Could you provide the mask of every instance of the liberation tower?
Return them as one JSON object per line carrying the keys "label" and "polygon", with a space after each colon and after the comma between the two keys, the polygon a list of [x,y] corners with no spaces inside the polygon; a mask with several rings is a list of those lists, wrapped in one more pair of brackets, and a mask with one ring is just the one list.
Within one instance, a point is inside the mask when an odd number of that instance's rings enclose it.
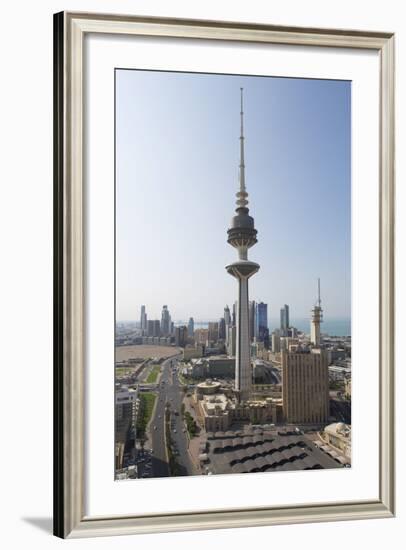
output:
{"label": "liberation tower", "polygon": [[316,347],[320,347],[321,341],[320,323],[322,322],[323,318],[323,311],[321,307],[320,288],[320,279],[318,279],[318,298],[316,303],[312,311],[311,326],[311,340],[312,344]]}
{"label": "liberation tower", "polygon": [[249,215],[248,202],[248,195],[245,185],[244,140],[243,115],[243,88],[241,88],[241,109],[240,113],[241,121],[240,145],[239,190],[236,195],[236,214],[231,221],[231,226],[228,230],[228,243],[238,250],[238,261],[226,266],[227,271],[238,280],[238,300],[236,320],[236,346],[235,379],[235,391],[239,401],[245,401],[249,398],[252,382],[252,376],[250,350],[248,279],[259,270],[260,265],[247,259],[248,249],[257,242],[257,231],[254,227],[254,219]]}

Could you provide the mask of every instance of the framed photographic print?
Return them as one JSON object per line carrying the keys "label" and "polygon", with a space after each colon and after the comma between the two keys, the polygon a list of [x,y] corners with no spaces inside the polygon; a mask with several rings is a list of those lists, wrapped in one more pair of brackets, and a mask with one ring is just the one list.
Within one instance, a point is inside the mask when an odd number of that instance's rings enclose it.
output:
{"label": "framed photographic print", "polygon": [[252,24],[63,12],[55,15],[55,227],[54,412],[55,416],[54,531],[60,538],[385,517],[394,515],[394,58],[394,34],[387,33],[279,27]]}

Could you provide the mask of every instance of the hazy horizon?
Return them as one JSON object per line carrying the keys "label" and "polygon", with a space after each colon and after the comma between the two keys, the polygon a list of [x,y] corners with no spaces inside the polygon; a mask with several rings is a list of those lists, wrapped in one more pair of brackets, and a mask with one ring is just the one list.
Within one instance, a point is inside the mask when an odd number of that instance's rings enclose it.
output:
{"label": "hazy horizon", "polygon": [[224,270],[226,265],[237,258],[237,253],[227,242],[227,230],[235,208],[235,195],[238,186],[240,86],[244,86],[246,180],[250,211],[258,231],[258,242],[249,252],[249,258],[261,264],[260,270],[250,281],[250,299],[267,303],[269,319],[277,319],[284,303],[290,304],[292,320],[307,318],[316,299],[317,277],[321,278],[322,305],[327,319],[351,318],[351,158],[350,82],[276,78],[117,70],[116,75],[116,316],[118,321],[139,320],[141,305],[145,304],[149,319],[160,319],[162,304],[167,304],[173,320],[186,320],[191,316],[198,320],[219,319],[227,302],[231,308],[237,296],[237,282]]}

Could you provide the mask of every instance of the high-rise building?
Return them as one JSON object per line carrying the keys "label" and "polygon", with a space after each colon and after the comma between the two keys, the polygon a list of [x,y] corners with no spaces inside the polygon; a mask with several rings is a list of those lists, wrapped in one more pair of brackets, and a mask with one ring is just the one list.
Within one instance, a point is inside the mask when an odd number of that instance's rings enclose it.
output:
{"label": "high-rise building", "polygon": [[221,340],[225,341],[226,335],[226,327],[225,320],[224,318],[220,318],[218,325],[218,339]]}
{"label": "high-rise building", "polygon": [[290,325],[289,314],[289,306],[285,304],[283,308],[280,311],[280,325],[281,335],[283,336],[287,336],[288,334],[288,329]]}
{"label": "high-rise building", "polygon": [[236,300],[233,304],[232,311],[232,320],[231,318],[232,323],[231,323],[234,327],[236,324],[236,314],[238,303]]}
{"label": "high-rise building", "polygon": [[253,341],[256,336],[257,336],[256,329],[256,302],[254,301],[250,301],[249,304],[249,325],[250,341]]}
{"label": "high-rise building", "polygon": [[297,423],[322,424],[328,422],[329,410],[329,387],[327,354],[325,350],[319,348],[310,350],[304,350],[298,345],[295,350],[288,351],[282,350],[282,387],[283,409],[285,421],[289,423]]}
{"label": "high-rise building", "polygon": [[154,330],[154,321],[152,320],[148,320],[147,323],[147,336],[153,336]]}
{"label": "high-rise building", "polygon": [[278,353],[282,350],[281,349],[280,330],[275,330],[272,334],[272,340],[271,342],[272,352],[277,353]]}
{"label": "high-rise building", "polygon": [[217,342],[218,338],[219,330],[219,323],[217,322],[209,322],[208,325],[208,341],[211,342]]}
{"label": "high-rise building", "polygon": [[227,304],[224,310],[225,332],[225,338],[226,346],[228,343],[229,327],[230,327],[232,323],[230,311],[230,310]]}
{"label": "high-rise building", "polygon": [[140,323],[140,327],[143,334],[146,331],[147,327],[147,318],[145,306],[146,305],[142,305],[141,308]]}
{"label": "high-rise building", "polygon": [[193,317],[191,317],[189,318],[188,327],[188,336],[192,338],[193,338],[194,334],[194,321]]}
{"label": "high-rise building", "polygon": [[158,337],[161,336],[161,325],[159,320],[154,320],[153,323],[153,332],[152,336]]}
{"label": "high-rise building", "polygon": [[187,342],[188,328],[185,326],[177,326],[179,327],[175,327],[175,345],[181,347],[185,347]]}
{"label": "high-rise building", "polygon": [[228,328],[228,333],[227,350],[227,354],[232,357],[235,357],[236,353],[236,326],[231,324]]}
{"label": "high-rise building", "polygon": [[318,298],[316,303],[312,311],[311,324],[311,331],[310,329],[311,336],[311,340],[312,344],[316,347],[320,347],[321,343],[321,336],[320,325],[323,319],[323,311],[321,307],[320,286],[320,279],[318,279]]}
{"label": "high-rise building", "polygon": [[231,324],[231,319],[230,310],[227,304],[224,309],[224,315],[225,325],[227,326]]}
{"label": "high-rise building", "polygon": [[164,305],[162,310],[161,319],[161,331],[163,336],[167,336],[170,335],[171,331],[171,320],[169,311],[167,305]]}
{"label": "high-rise building", "polygon": [[256,314],[257,322],[257,339],[262,342],[264,342],[266,349],[269,345],[269,341],[268,318],[268,309],[267,304],[261,302],[257,303],[257,316]]}
{"label": "high-rise building", "polygon": [[196,329],[194,332],[194,338],[196,345],[201,344],[205,345],[207,344],[208,336],[208,329],[204,329],[202,328],[200,329]]}
{"label": "high-rise building", "polygon": [[256,263],[248,260],[248,249],[257,243],[257,231],[254,226],[254,219],[249,215],[248,202],[248,195],[245,184],[244,138],[243,123],[243,91],[241,87],[241,105],[240,118],[241,126],[240,139],[239,190],[237,194],[236,213],[231,222],[231,226],[228,230],[228,243],[238,250],[238,260],[226,267],[227,271],[238,280],[238,305],[236,313],[236,332],[235,391],[239,400],[244,401],[249,399],[252,383],[252,372],[250,352],[249,311],[248,279],[258,271],[260,266]]}

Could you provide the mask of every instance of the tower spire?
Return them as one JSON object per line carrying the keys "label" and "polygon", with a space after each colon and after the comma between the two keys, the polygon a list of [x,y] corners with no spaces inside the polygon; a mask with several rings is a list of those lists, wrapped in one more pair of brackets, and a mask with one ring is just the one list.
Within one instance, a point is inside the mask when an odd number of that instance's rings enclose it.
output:
{"label": "tower spire", "polygon": [[245,179],[245,168],[244,145],[244,122],[243,118],[244,114],[243,107],[243,88],[240,88],[241,99],[240,116],[240,152],[239,175],[239,190],[237,194],[236,193],[237,199],[236,203],[238,208],[245,208],[248,204],[248,199],[247,201],[248,193],[246,192]]}
{"label": "tower spire", "polygon": [[319,307],[321,307],[321,303],[320,288],[320,278],[318,278],[318,298],[317,303]]}

